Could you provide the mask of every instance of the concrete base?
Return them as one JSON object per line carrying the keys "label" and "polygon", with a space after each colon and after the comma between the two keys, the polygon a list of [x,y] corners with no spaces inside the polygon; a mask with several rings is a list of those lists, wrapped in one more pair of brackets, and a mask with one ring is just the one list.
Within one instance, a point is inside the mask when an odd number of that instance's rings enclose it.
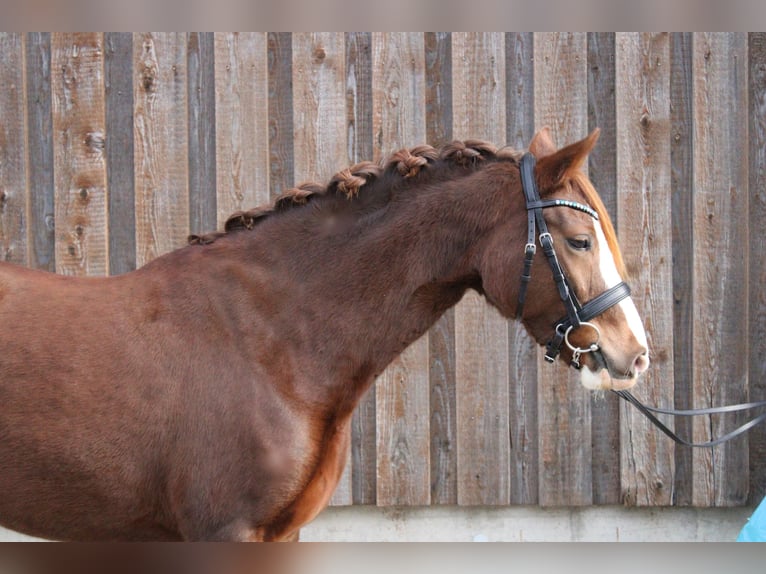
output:
{"label": "concrete base", "polygon": [[371,506],[330,507],[301,531],[301,541],[372,542],[377,541],[400,542],[485,542],[576,542],[580,541],[607,542],[629,541],[637,542],[733,542],[751,514],[753,508],[655,508],[595,507],[546,509],[520,506],[495,508],[434,507],[416,508],[379,508]]}
{"label": "concrete base", "polygon": [[[593,507],[546,509],[535,507],[464,507],[380,508],[372,506],[330,507],[301,531],[301,541],[368,542],[386,541],[391,542],[576,542],[580,541],[607,542],[734,542],[752,512],[753,508],[657,508]],[[36,540],[18,533],[0,528],[0,541],[15,541]]]}

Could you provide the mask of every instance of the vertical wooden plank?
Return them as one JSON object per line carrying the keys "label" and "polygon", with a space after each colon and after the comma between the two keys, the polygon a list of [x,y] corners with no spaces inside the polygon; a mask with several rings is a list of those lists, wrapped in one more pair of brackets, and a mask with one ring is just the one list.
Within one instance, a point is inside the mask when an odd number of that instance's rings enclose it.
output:
{"label": "vertical wooden plank", "polygon": [[[537,345],[520,322],[510,322],[508,334],[509,376],[510,473],[510,503],[515,504],[537,504],[539,495],[538,469],[539,463],[538,435],[537,358]],[[517,149],[525,149],[534,135],[534,102],[533,33],[507,33],[505,38],[506,90],[506,143]]]}
{"label": "vertical wooden plank", "polygon": [[[428,334],[413,344],[381,374],[376,384],[378,455],[377,505],[425,505],[430,503],[428,388]],[[386,156],[397,149],[422,144],[425,140],[425,65],[424,36],[418,33],[377,34],[373,34],[373,113],[374,153],[377,158]]]}
{"label": "vertical wooden plank", "polygon": [[[509,400],[508,323],[475,292],[469,292],[455,309],[455,325],[457,408],[458,503],[462,505],[493,505],[508,504],[510,499],[510,483]],[[505,37],[498,33],[455,33],[452,38],[453,82],[453,133],[458,140],[476,137],[502,144],[506,134],[505,109]]]}
{"label": "vertical wooden plank", "polygon": [[270,193],[273,198],[294,185],[293,168],[293,101],[292,78],[292,40],[290,32],[268,33],[267,40],[268,78],[268,116],[270,183]]}
{"label": "vertical wooden plank", "polygon": [[[589,177],[598,191],[612,219],[613,224],[618,228],[617,207],[616,140],[615,85],[615,33],[588,33],[588,132],[599,127],[601,131],[598,145],[589,156]],[[618,504],[620,500],[620,443],[619,406],[616,397],[606,401],[602,395],[593,393],[591,399],[593,504]]]}
{"label": "vertical wooden plank", "polygon": [[[694,136],[693,145],[694,175],[694,230],[695,252],[694,283],[694,407],[707,407],[741,402],[747,399],[748,351],[746,304],[748,291],[747,259],[741,252],[748,239],[747,79],[747,43],[745,34],[721,33],[695,33],[693,40],[694,106]],[[710,450],[696,449],[693,454],[693,504],[700,506],[723,506],[744,504],[748,493],[748,456],[746,440],[736,440]],[[704,417],[693,425],[695,441],[708,440],[723,433],[734,417],[720,417],[707,421]]]}
{"label": "vertical wooden plank", "polygon": [[55,219],[53,167],[53,134],[51,108],[51,39],[49,33],[28,33],[26,39],[27,143],[27,169],[29,198],[28,213],[28,250],[27,259],[30,267],[51,271],[55,271]]}
{"label": "vertical wooden plank", "polygon": [[[352,163],[371,159],[373,155],[372,98],[372,33],[361,32],[359,33],[347,33],[345,39],[346,61],[346,125],[348,132],[348,155]],[[353,504],[376,504],[376,425],[375,388],[374,384],[361,400],[354,414],[352,422],[351,472]]]}
{"label": "vertical wooden plank", "polygon": [[187,64],[188,68],[188,154],[190,222],[188,227],[192,233],[204,233],[215,229],[217,221],[216,202],[216,151],[214,33],[205,33],[193,32],[188,34]]}
{"label": "vertical wooden plank", "polygon": [[[592,503],[591,397],[580,384],[578,375],[559,362],[552,366],[543,362],[542,353],[538,351],[538,391],[540,454],[540,505],[545,506],[587,505]],[[554,141],[560,146],[582,139],[587,133],[587,38],[585,33],[536,33],[534,39],[535,109],[535,124],[538,129],[546,125],[551,127]]]}
{"label": "vertical wooden plank", "polygon": [[293,50],[294,160],[296,181],[308,181],[327,182],[333,174],[348,166],[350,160],[347,154],[347,136],[345,126],[346,113],[345,102],[345,54],[343,33],[293,33]]}
{"label": "vertical wooden plank", "polygon": [[266,33],[215,33],[215,68],[216,160],[217,228],[222,229],[226,219],[234,212],[269,203],[270,197],[269,187],[268,82],[267,40]]}
{"label": "vertical wooden plank", "polygon": [[[749,73],[749,212],[750,218],[749,251],[749,303],[748,308],[750,353],[749,370],[749,382],[750,400],[766,400],[766,292],[766,234],[763,229],[763,224],[766,220],[766,33],[750,33],[748,41]],[[766,494],[766,428],[762,425],[749,432],[750,482],[750,503],[758,503]]]}
{"label": "vertical wooden plank", "polygon": [[[454,309],[450,309],[437,322],[429,333],[430,442],[431,504],[457,504],[456,398]],[[437,148],[452,140],[452,46],[450,33],[426,33],[424,37],[425,44],[426,98],[426,141]]]}
{"label": "vertical wooden plank", "polygon": [[96,33],[54,34],[51,42],[52,62],[52,116],[54,139],[54,158],[56,237],[56,272],[68,275],[106,275],[108,271],[108,218],[105,157],[104,150],[106,137],[104,79],[103,69],[104,59],[103,35]]}
{"label": "vertical wooden plank", "polygon": [[26,189],[27,179],[25,161],[26,151],[24,113],[25,96],[23,68],[24,60],[24,40],[22,35],[17,33],[0,33],[0,85],[4,86],[0,93],[0,261],[7,261],[23,265],[27,263],[26,212],[27,193]]}
{"label": "vertical wooden plank", "polygon": [[[671,218],[670,175],[670,47],[668,34],[620,33],[616,37],[617,151],[618,226],[620,243],[633,287],[632,297],[647,328],[652,367],[641,380],[638,393],[648,405],[673,405],[673,318],[672,295],[672,234],[668,224]],[[621,430],[621,467],[623,499],[626,504],[648,506],[669,505],[672,500],[674,472],[674,444],[653,428],[650,422],[630,405],[623,404],[621,408],[623,423]]]}
{"label": "vertical wooden plank", "polygon": [[[325,183],[335,173],[348,165],[347,146],[345,90],[345,52],[344,37],[342,33],[294,33],[292,37],[293,70],[294,140],[295,181],[313,181]],[[331,501],[333,505],[352,505],[351,455],[349,451],[349,460]]]}
{"label": "vertical wooden plank", "polygon": [[131,33],[105,33],[104,38],[105,50],[104,61],[105,93],[105,107],[107,134],[105,150],[107,170],[109,225],[109,273],[113,275],[128,272],[136,268],[134,166],[133,125],[133,38]]}
{"label": "vertical wooden plank", "polygon": [[135,193],[136,199],[136,229],[137,265],[141,266],[155,258],[184,244],[189,231],[188,173],[186,55],[186,36],[180,33],[141,33],[134,36],[134,101],[135,145],[134,156],[136,175]]}
{"label": "vertical wooden plank", "polygon": [[[693,137],[692,102],[692,33],[672,33],[671,52],[671,196],[673,251],[674,349],[673,353],[674,369],[674,400],[677,409],[692,409],[693,383],[693,311],[692,307],[694,258],[693,231],[692,141]],[[677,448],[675,455],[674,505],[690,506],[692,498],[692,449]],[[675,432],[684,437],[692,437],[692,420],[688,417],[675,417]]]}

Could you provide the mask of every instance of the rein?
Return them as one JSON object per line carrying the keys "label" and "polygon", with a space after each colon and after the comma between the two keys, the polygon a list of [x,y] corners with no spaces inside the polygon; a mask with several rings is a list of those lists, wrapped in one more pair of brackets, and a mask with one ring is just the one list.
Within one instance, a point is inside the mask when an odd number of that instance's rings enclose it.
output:
{"label": "rein", "polygon": [[[562,344],[566,344],[573,354],[570,366],[581,369],[579,358],[583,353],[600,351],[599,343],[600,333],[597,327],[588,321],[598,316],[630,295],[630,288],[624,281],[607,290],[582,306],[573,292],[557,258],[553,244],[553,239],[547,228],[542,209],[553,207],[566,207],[583,212],[598,220],[598,212],[587,206],[576,202],[558,199],[541,200],[534,177],[535,156],[527,152],[520,161],[521,186],[525,195],[528,218],[528,238],[525,247],[525,260],[517,306],[516,317],[521,318],[525,302],[527,289],[531,276],[532,265],[537,249],[536,241],[540,243],[549,264],[561,299],[568,314],[556,323],[553,337],[547,342],[545,360],[553,363],[560,352]],[[665,414],[675,416],[698,416],[743,411],[766,406],[766,400],[719,407],[684,410],[664,409],[646,406],[626,390],[612,391],[622,399],[633,405],[661,431],[678,444],[689,447],[702,448],[712,447],[737,437],[766,420],[766,411],[732,431],[716,439],[701,443],[695,443],[681,438],[658,419],[654,414]],[[587,348],[576,347],[569,342],[569,334],[574,330],[586,326],[595,331],[595,341]]]}
{"label": "rein", "polygon": [[716,446],[740,435],[766,420],[766,412],[759,415],[732,431],[716,439],[701,443],[695,443],[681,438],[661,422],[654,414],[664,414],[676,416],[694,416],[716,414],[741,411],[762,407],[766,407],[766,401],[753,402],[717,407],[684,410],[664,409],[646,406],[627,390],[619,391],[613,390],[618,396],[633,405],[661,431],[678,444],[689,447],[704,448]]}

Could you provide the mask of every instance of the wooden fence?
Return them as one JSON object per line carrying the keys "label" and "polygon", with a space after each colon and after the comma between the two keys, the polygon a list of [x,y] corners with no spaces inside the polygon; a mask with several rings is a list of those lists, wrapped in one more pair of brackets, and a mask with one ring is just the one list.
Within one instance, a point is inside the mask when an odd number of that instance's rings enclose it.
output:
{"label": "wooden fence", "polygon": [[[536,129],[549,124],[561,145],[581,138],[598,125],[603,133],[588,170],[613,215],[651,346],[653,367],[635,392],[651,404],[697,408],[766,397],[766,272],[763,224],[766,219],[766,36],[762,34],[498,33],[7,34],[0,34],[0,258],[65,274],[96,275],[124,273],[184,244],[187,234],[214,230],[232,211],[268,201],[299,180],[325,180],[342,167],[362,159],[377,159],[399,147],[475,137],[525,148]],[[548,366],[518,324],[505,322],[476,295],[469,295],[383,374],[354,417],[352,457],[333,502],[340,504],[417,505],[740,505],[766,491],[766,434],[762,428],[715,450],[679,449],[613,396],[588,394],[565,368]],[[682,434],[703,441],[732,427],[741,416],[674,423]]]}

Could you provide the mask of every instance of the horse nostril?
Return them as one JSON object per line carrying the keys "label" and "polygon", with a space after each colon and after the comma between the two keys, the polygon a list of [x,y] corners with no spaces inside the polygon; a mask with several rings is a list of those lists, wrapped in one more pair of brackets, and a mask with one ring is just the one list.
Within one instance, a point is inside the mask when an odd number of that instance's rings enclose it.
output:
{"label": "horse nostril", "polygon": [[650,362],[647,352],[645,352],[637,356],[634,362],[634,366],[633,370],[635,375],[639,375],[647,370],[649,366]]}

